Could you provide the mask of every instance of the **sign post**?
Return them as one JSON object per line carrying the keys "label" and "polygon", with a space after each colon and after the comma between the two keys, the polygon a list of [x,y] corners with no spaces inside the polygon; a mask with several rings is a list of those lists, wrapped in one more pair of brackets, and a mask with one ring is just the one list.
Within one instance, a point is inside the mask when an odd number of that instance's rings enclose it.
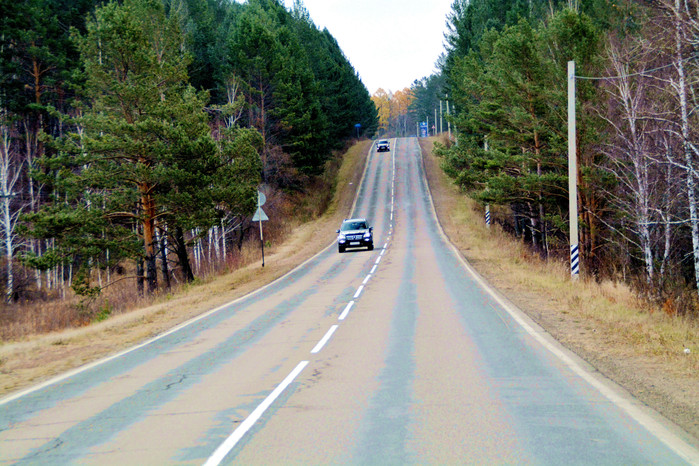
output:
{"label": "sign post", "polygon": [[264,241],[263,236],[262,221],[266,221],[269,220],[268,216],[264,212],[261,207],[266,201],[266,196],[260,191],[258,191],[258,207],[251,221],[258,221],[259,223],[260,238],[261,242],[262,262],[262,268],[265,264],[264,255]]}

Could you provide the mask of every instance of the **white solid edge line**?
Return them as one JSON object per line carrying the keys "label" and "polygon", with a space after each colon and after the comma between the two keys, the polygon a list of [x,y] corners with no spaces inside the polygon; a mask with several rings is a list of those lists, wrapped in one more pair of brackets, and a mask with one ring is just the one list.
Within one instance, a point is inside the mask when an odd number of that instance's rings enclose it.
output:
{"label": "white solid edge line", "polygon": [[[454,252],[459,260],[469,273],[488,294],[495,299],[510,316],[533,338],[554,355],[576,374],[595,388],[605,397],[652,433],[669,448],[691,464],[699,464],[699,451],[660,422],[633,403],[634,399],[620,394],[606,383],[599,380],[561,349],[562,345],[558,342],[553,343],[532,327],[521,315],[527,315],[503,299],[475,270],[465,259],[453,243],[449,240],[438,219],[429,187],[423,171],[423,182],[426,186],[433,216],[441,236]],[[420,149],[421,160],[423,154]]]}
{"label": "white solid edge line", "polygon": [[0,405],[8,403],[31,393],[42,389],[88,370],[106,363],[149,345],[159,340],[193,324],[227,307],[235,304],[239,301],[262,291],[284,277],[284,275],[264,287],[221,306],[206,312],[176,326],[169,330],[150,339],[112,355],[76,368],[39,384],[4,398],[0,401]]}
{"label": "white solid edge line", "polygon": [[[691,464],[699,464],[699,452],[693,447],[635,405],[629,398],[618,394],[618,392],[599,380],[575,361],[555,344],[552,343],[533,328],[519,315],[519,311],[515,310],[505,301],[487,286],[483,279],[472,270],[470,265],[465,264],[468,271],[474,278],[502,307],[525,331],[560,360],[577,375],[596,389],[611,402],[621,409],[647,429],[669,448]],[[463,259],[459,255],[460,261],[464,263]]]}
{"label": "white solid edge line", "polygon": [[355,294],[353,297],[353,299],[357,299],[361,293],[364,287],[364,285],[360,285]]}
{"label": "white solid edge line", "polygon": [[338,320],[344,320],[348,314],[353,305],[354,305],[355,301],[350,301],[346,306],[345,308],[338,318]]}
{"label": "white solid edge line", "polygon": [[27,395],[65,380],[76,375],[112,361],[158,341],[218,312],[243,300],[260,293],[284,279],[322,254],[329,248],[334,246],[334,240],[331,244],[293,269],[258,289],[188,320],[152,338],[114,354],[79,367],[59,375],[46,381],[1,399],[0,400],[0,406],[23,397]]}
{"label": "white solid edge line", "polygon": [[[281,281],[293,273],[300,269],[330,248],[335,246],[335,241],[332,241],[328,246],[283,275],[277,278],[265,285],[249,293],[186,321],[152,338],[114,354],[68,371],[47,380],[39,384],[0,399],[0,405],[6,404],[47,387],[63,381],[71,377],[106,363],[149,345],[159,340],[191,325],[230,306],[259,293]],[[358,196],[364,183],[368,169],[369,164],[370,152],[365,161],[363,173],[350,212],[352,214],[356,206]]]}
{"label": "white solid edge line", "polygon": [[338,325],[334,324],[336,325],[332,325],[325,335],[316,345],[311,351],[311,354],[315,354],[319,352],[325,345],[337,329]]}
{"label": "white solid edge line", "polygon": [[34,392],[63,381],[71,377],[119,358],[158,341],[191,325],[243,300],[260,293],[290,275],[310,262],[330,248],[334,246],[334,241],[325,248],[293,269],[260,288],[197,316],[178,325],[154,337],[134,346],[128,348],[117,353],[79,367],[59,375],[44,382],[8,396],[4,398],[0,399],[0,406],[25,396]]}
{"label": "white solid edge line", "polygon": [[237,443],[257,421],[275,400],[294,380],[308,364],[310,361],[302,361],[296,367],[265,399],[232,433],[215,451],[204,464],[206,466],[213,466],[218,465],[235,446]]}

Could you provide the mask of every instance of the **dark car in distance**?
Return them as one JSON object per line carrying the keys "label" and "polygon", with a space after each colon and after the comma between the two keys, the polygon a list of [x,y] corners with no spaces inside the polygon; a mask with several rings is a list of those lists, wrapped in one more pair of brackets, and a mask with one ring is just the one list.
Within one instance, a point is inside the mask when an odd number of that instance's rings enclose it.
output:
{"label": "dark car in distance", "polygon": [[382,140],[377,141],[376,145],[377,149],[377,152],[390,151],[390,148],[389,141],[384,139]]}
{"label": "dark car in distance", "polygon": [[339,253],[343,253],[348,248],[366,247],[370,251],[374,249],[373,238],[373,227],[369,227],[367,220],[363,218],[356,218],[352,219],[345,219],[342,224],[340,229],[337,230],[338,236],[338,249]]}

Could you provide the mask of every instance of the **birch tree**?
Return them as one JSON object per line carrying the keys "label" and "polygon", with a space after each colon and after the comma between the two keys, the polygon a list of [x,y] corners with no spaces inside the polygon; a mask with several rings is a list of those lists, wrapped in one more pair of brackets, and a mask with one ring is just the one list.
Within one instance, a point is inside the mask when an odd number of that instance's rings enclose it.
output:
{"label": "birch tree", "polygon": [[658,27],[658,32],[654,40],[663,45],[665,50],[664,56],[672,65],[669,73],[649,73],[669,98],[673,105],[666,114],[661,116],[670,123],[668,131],[679,143],[679,157],[668,159],[683,170],[687,203],[688,221],[690,225],[695,286],[699,293],[699,199],[697,195],[697,184],[699,180],[699,174],[697,170],[697,161],[699,157],[699,141],[696,94],[699,83],[699,70],[695,60],[691,60],[699,43],[699,20],[697,16],[699,5],[696,0],[664,0],[659,5],[665,16]]}
{"label": "birch tree", "polygon": [[14,268],[13,268],[17,237],[15,231],[18,219],[22,209],[16,207],[14,199],[16,196],[15,187],[22,173],[22,165],[18,159],[18,148],[13,136],[13,125],[5,109],[0,108],[0,197],[1,203],[0,226],[2,230],[2,235],[6,264],[6,284],[5,297],[8,304],[12,303],[14,295]]}
{"label": "birch tree", "polygon": [[[666,161],[664,155],[670,151],[663,137],[663,121],[657,117],[658,112],[652,80],[642,75],[640,67],[648,66],[658,51],[649,42],[642,39],[628,38],[623,45],[612,43],[608,48],[609,66],[607,72],[610,77],[603,86],[609,96],[606,114],[601,115],[611,130],[612,135],[603,147],[606,157],[603,169],[612,175],[617,188],[614,192],[608,192],[608,197],[618,216],[629,219],[623,230],[612,227],[625,236],[627,228],[634,237],[624,237],[627,241],[637,246],[641,253],[640,260],[643,264],[646,285],[652,288],[657,277],[656,263],[660,261],[661,279],[669,256],[674,196],[670,193],[674,187],[675,167]],[[662,250],[658,251],[658,244],[662,244]]]}

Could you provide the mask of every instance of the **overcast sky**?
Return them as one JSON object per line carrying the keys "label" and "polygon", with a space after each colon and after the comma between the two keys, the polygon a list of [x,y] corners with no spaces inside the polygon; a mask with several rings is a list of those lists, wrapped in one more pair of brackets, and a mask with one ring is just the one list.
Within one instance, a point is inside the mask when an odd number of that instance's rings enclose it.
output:
{"label": "overcast sky", "polygon": [[[336,39],[344,53],[360,76],[371,95],[379,88],[394,92],[411,86],[414,80],[434,74],[436,62],[444,50],[444,33],[446,29],[446,17],[451,11],[452,0],[302,0],[316,26],[320,29],[327,28]],[[289,10],[293,5],[293,0],[283,0]]]}

